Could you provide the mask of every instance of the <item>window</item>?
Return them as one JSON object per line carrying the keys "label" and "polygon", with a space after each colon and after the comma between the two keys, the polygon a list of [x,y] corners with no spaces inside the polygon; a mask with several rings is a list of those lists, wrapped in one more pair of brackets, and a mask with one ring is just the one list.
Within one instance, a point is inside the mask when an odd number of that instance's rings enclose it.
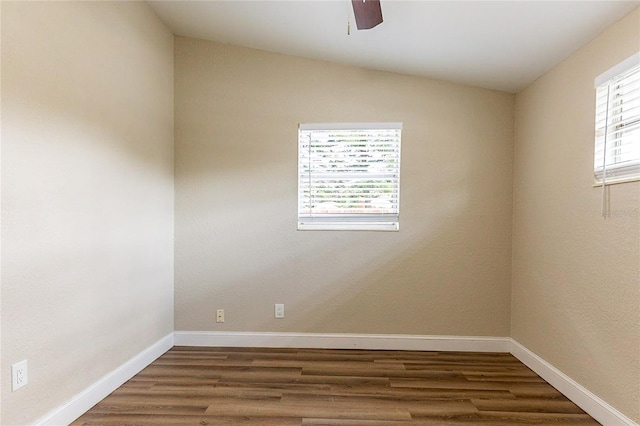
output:
{"label": "window", "polygon": [[611,183],[633,180],[640,180],[640,52],[600,75],[595,81],[596,91],[596,110],[594,171],[597,182],[604,185]]}
{"label": "window", "polygon": [[393,231],[399,229],[399,204],[400,152],[402,123],[332,123],[328,124],[300,124],[298,140],[298,230],[376,230]]}

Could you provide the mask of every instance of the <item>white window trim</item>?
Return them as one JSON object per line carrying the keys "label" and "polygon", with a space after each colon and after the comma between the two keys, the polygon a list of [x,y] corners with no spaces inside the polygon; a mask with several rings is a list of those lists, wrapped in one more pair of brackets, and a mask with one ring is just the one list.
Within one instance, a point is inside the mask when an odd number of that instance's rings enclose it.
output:
{"label": "white window trim", "polygon": [[604,72],[595,78],[594,83],[594,89],[606,82],[633,67],[640,64],[640,51],[617,64],[613,67]]}
{"label": "white window trim", "polygon": [[301,174],[300,132],[304,131],[343,130],[373,130],[377,129],[394,130],[402,130],[402,122],[368,122],[366,123],[307,123],[299,125],[298,144],[298,230],[307,230],[366,231],[399,231],[399,226],[400,158],[400,144],[401,136],[399,136],[398,152],[397,156],[398,162],[396,196],[397,207],[395,213],[367,214],[365,219],[361,214],[338,213],[334,215],[321,215],[315,216],[301,210],[301,186],[304,179]]}
{"label": "white window trim", "polygon": [[[596,143],[594,147],[594,182],[593,186],[597,187],[636,181],[640,181],[640,164],[633,164],[630,166],[616,167],[616,165],[606,164],[603,168],[603,164],[597,164],[595,161],[601,151],[609,142],[605,140],[602,145],[598,143],[598,139],[596,134]],[[607,84],[621,75],[640,64],[640,51],[617,64],[598,76],[594,80],[594,87],[596,91],[602,86]],[[598,107],[596,104],[596,119],[598,114]],[[605,162],[605,157],[602,162]]]}

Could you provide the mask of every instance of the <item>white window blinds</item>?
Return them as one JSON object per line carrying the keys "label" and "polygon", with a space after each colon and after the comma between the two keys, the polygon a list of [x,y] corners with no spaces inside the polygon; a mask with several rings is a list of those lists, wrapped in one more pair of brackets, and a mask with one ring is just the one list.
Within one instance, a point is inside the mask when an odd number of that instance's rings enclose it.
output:
{"label": "white window blinds", "polygon": [[596,92],[595,154],[594,159],[594,173],[598,182],[603,184],[640,179],[640,52],[619,64],[600,76],[595,80]]}
{"label": "white window blinds", "polygon": [[399,230],[400,152],[402,123],[331,123],[327,124],[299,124],[298,160],[298,230]]}

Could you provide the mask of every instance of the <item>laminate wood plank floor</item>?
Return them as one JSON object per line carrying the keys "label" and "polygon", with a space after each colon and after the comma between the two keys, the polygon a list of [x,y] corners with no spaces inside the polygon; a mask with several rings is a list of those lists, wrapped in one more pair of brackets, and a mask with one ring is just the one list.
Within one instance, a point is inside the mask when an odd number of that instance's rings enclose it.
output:
{"label": "laminate wood plank floor", "polygon": [[174,347],[75,421],[72,425],[262,425],[266,426],[311,425],[398,426],[427,425],[459,426],[466,425],[520,425],[524,424],[561,425],[599,425],[596,421],[511,355],[507,353],[484,353],[294,349]]}

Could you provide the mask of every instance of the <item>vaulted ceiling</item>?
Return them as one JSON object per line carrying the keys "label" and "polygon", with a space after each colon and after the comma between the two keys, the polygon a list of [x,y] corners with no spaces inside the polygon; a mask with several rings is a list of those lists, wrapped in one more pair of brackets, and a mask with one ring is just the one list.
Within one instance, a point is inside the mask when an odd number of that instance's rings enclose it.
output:
{"label": "vaulted ceiling", "polygon": [[[370,30],[356,31],[351,0],[305,1],[149,1],[150,5],[175,34],[311,58],[450,81],[509,92],[518,92],[599,34],[609,26],[640,5],[640,1],[417,1],[381,0],[384,23]],[[348,21],[351,29],[348,35]]]}

